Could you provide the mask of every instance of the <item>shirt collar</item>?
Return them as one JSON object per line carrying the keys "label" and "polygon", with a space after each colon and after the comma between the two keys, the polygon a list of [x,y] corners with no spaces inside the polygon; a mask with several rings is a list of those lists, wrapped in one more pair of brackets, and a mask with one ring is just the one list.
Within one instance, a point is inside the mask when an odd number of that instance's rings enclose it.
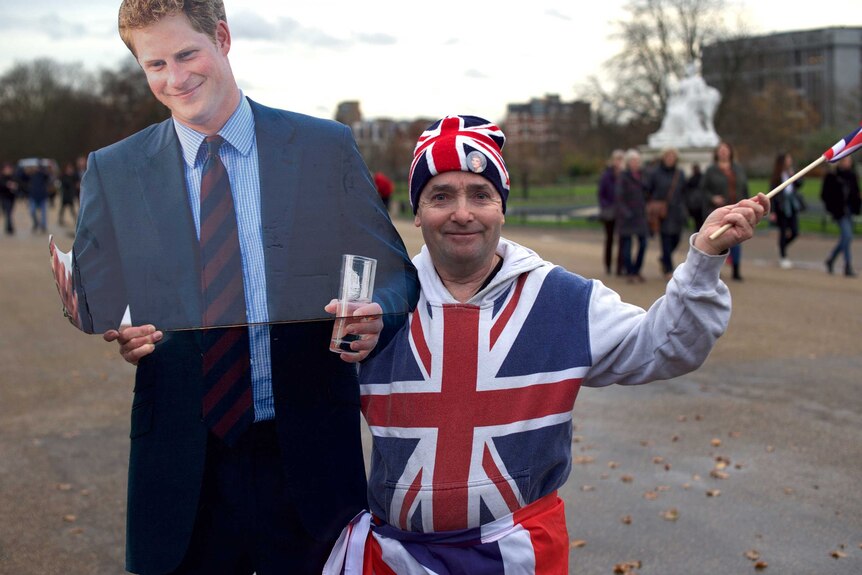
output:
{"label": "shirt collar", "polygon": [[[254,116],[248,101],[240,91],[240,101],[235,111],[223,126],[217,133],[221,136],[243,156],[250,154],[254,138]],[[204,158],[201,154],[201,145],[206,135],[186,126],[174,119],[173,123],[182,148],[184,160],[188,167],[193,168],[199,157]]]}

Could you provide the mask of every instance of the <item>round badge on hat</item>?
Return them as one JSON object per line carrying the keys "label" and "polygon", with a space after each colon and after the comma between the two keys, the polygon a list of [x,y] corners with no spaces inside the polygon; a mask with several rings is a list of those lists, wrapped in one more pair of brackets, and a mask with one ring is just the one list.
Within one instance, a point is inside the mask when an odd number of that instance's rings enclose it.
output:
{"label": "round badge on hat", "polygon": [[481,153],[477,151],[473,151],[468,154],[467,157],[468,166],[471,171],[478,174],[484,172],[487,166],[487,160],[485,156]]}

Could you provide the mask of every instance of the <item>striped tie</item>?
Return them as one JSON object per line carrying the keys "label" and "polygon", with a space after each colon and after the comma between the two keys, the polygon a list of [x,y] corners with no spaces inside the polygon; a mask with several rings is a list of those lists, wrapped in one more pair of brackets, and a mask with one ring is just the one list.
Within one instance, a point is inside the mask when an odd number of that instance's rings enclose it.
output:
{"label": "striped tie", "polygon": [[[202,327],[240,325],[246,324],[246,313],[241,255],[235,211],[228,175],[218,153],[219,148],[224,140],[219,136],[210,136],[205,140],[209,153],[203,168],[200,193],[200,248],[202,271],[201,275],[203,302]],[[215,435],[231,445],[238,439],[253,420],[248,331],[246,327],[221,327],[203,330],[203,394],[202,413],[205,424]]]}

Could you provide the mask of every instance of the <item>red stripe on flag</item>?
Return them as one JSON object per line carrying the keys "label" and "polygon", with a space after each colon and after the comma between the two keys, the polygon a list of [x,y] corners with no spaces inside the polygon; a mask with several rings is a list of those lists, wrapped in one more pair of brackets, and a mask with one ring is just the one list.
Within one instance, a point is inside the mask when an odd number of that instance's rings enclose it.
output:
{"label": "red stripe on flag", "polygon": [[422,468],[419,472],[410,487],[405,494],[404,500],[401,508],[401,512],[399,518],[399,526],[401,529],[408,530],[407,517],[410,509],[418,494],[421,485],[422,473]]}
{"label": "red stripe on flag", "polygon": [[520,276],[517,281],[514,293],[509,302],[492,327],[490,334],[490,345],[489,349],[493,349],[496,342],[511,317],[518,303],[524,285],[526,280],[527,274],[525,273]]}
{"label": "red stripe on flag", "polygon": [[494,482],[496,486],[510,510],[514,512],[521,507],[517,497],[507,480],[502,475],[491,454],[487,444],[484,447],[482,466],[489,479]]}
{"label": "red stripe on flag", "polygon": [[422,316],[418,310],[411,315],[411,334],[414,344],[427,373],[430,377],[431,371],[431,354],[424,336],[420,316]]}

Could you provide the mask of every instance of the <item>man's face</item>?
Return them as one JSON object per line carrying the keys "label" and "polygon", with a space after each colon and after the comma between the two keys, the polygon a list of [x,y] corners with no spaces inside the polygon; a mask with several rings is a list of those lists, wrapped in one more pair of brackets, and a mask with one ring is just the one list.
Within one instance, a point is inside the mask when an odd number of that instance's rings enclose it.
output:
{"label": "man's face", "polygon": [[440,174],[429,180],[419,196],[417,213],[414,219],[415,225],[421,228],[424,240],[436,267],[459,273],[468,274],[491,263],[500,238],[501,228],[505,220],[502,208],[502,199],[492,184],[482,176],[467,172],[454,171]]}
{"label": "man's face", "polygon": [[131,40],[139,63],[146,74],[149,86],[156,98],[170,109],[174,118],[188,127],[209,135],[214,134],[223,126],[238,104],[239,93],[227,57],[230,47],[230,33],[226,23],[220,21],[216,30],[216,44],[208,36],[194,30],[186,16],[181,14],[167,17],[147,27],[132,31]]}

